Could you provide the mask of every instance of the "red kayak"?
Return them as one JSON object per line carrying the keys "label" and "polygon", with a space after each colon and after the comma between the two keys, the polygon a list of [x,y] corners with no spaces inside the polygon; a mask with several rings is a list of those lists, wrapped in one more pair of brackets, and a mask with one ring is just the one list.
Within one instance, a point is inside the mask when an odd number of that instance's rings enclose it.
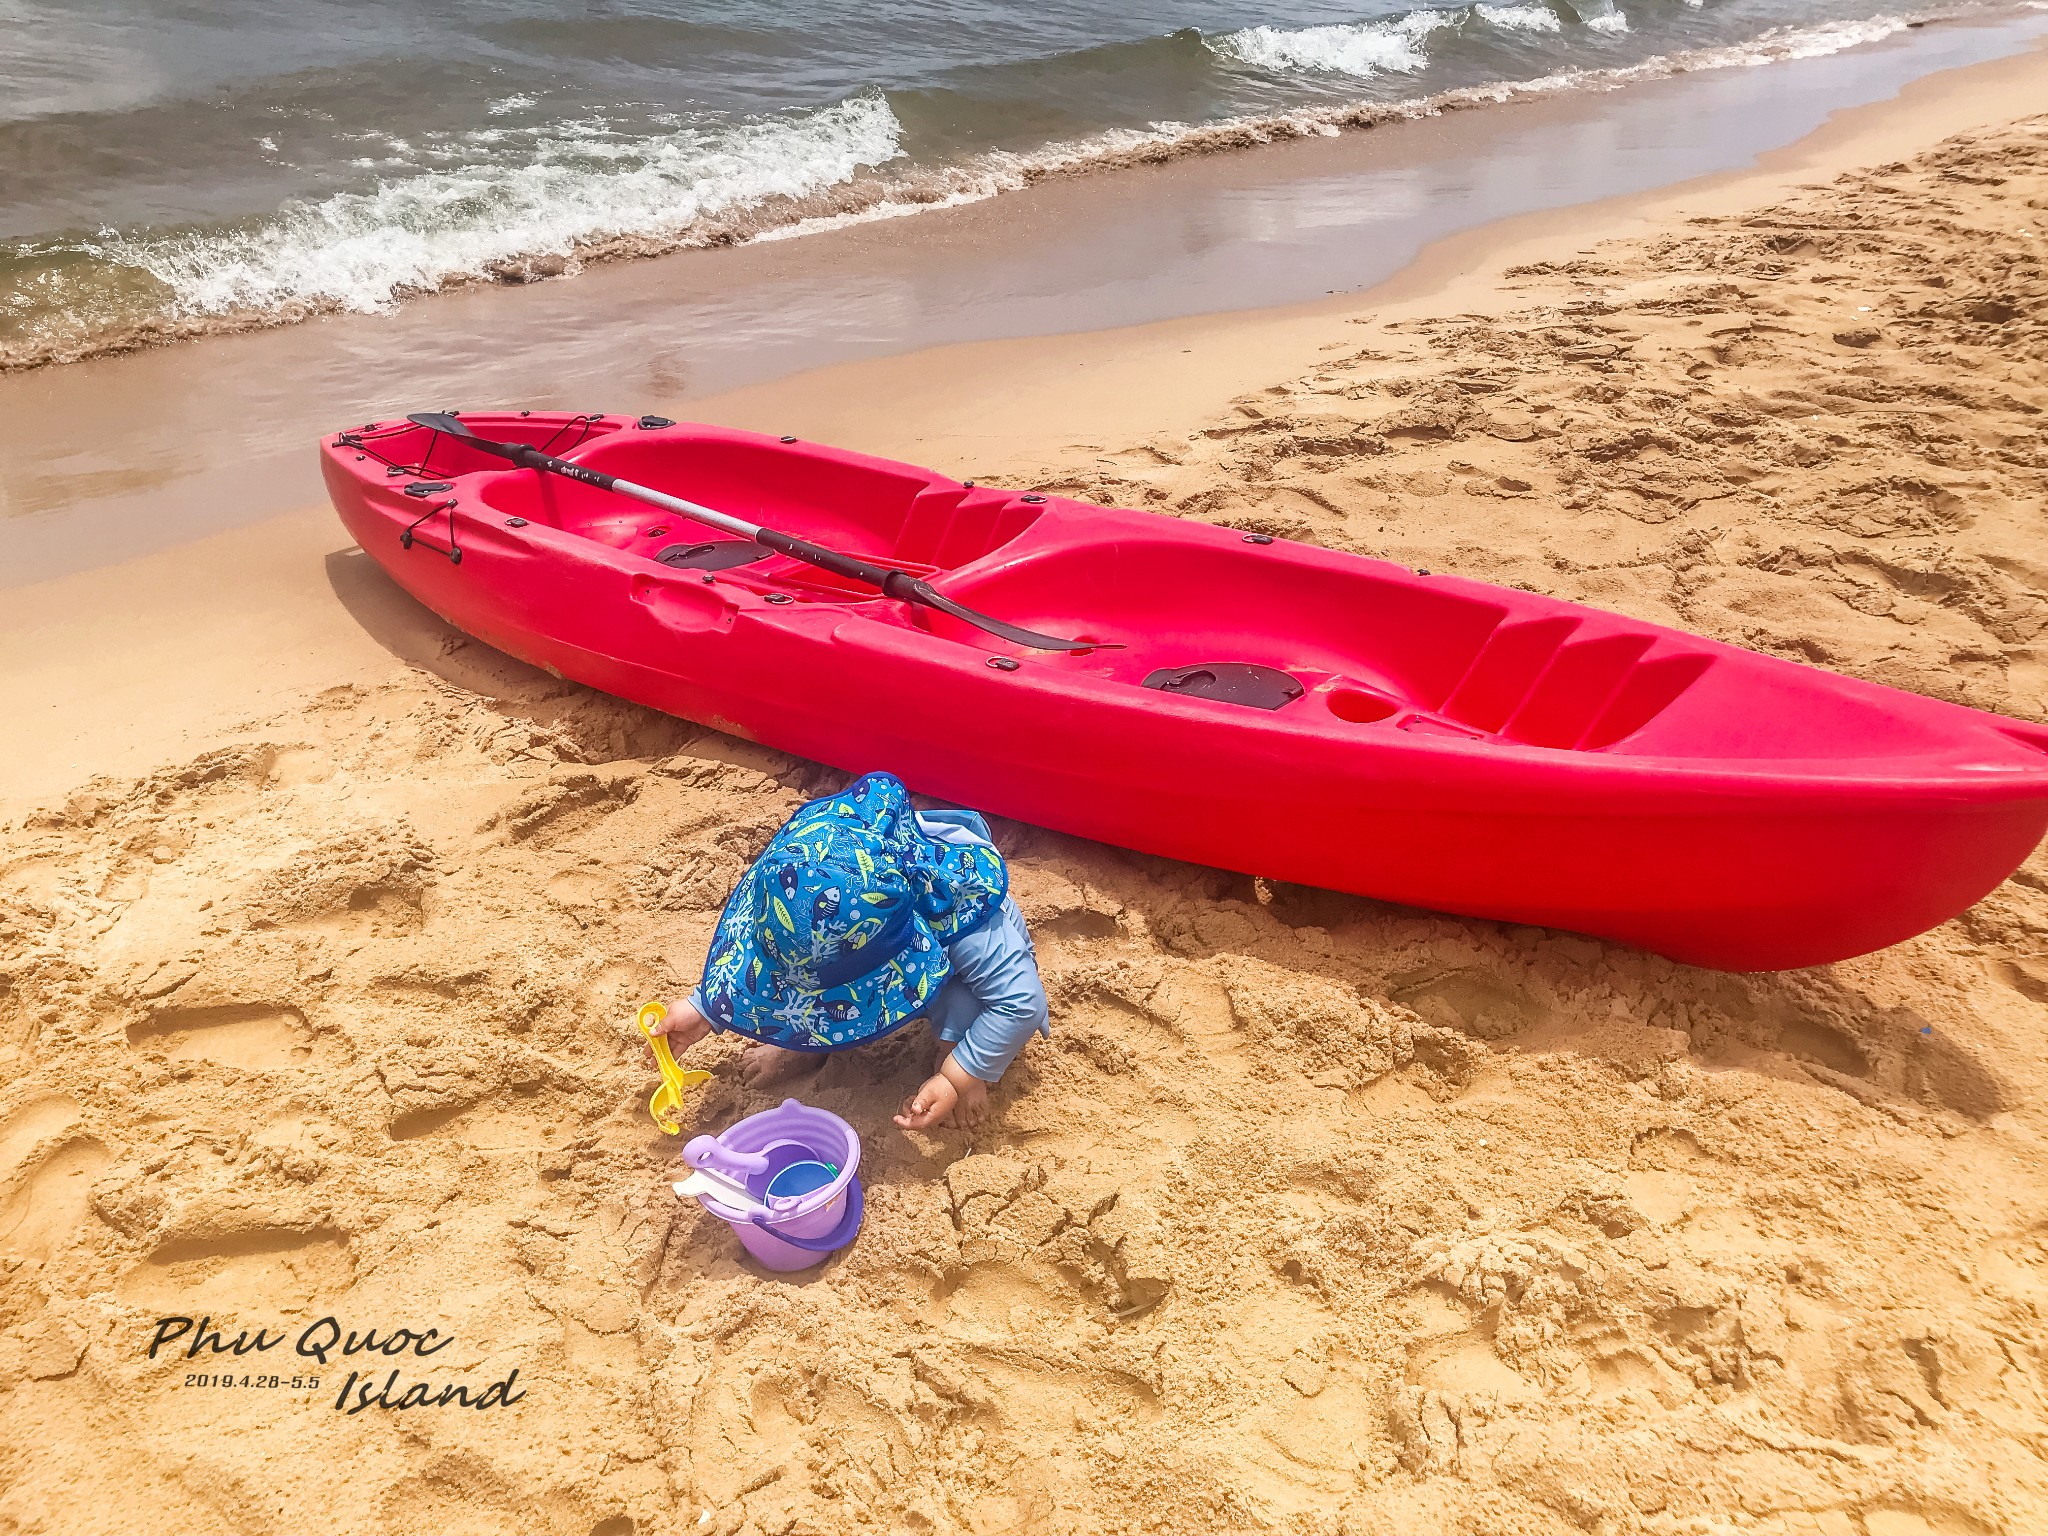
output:
{"label": "red kayak", "polygon": [[923,469],[806,443],[646,418],[501,413],[461,417],[477,434],[527,445],[919,578],[957,604],[1096,647],[1057,654],[1003,643],[957,619],[561,474],[507,467],[467,442],[404,421],[357,428],[323,442],[323,474],[348,531],[405,589],[452,624],[514,656],[607,692],[849,771],[888,770],[926,794],[1136,850],[1451,912],[1578,930],[1719,969],[1811,966],[1877,949],[1950,919],[2011,875],[2048,829],[2048,728],[1906,694],[1565,601],[1195,522],[957,482]]}

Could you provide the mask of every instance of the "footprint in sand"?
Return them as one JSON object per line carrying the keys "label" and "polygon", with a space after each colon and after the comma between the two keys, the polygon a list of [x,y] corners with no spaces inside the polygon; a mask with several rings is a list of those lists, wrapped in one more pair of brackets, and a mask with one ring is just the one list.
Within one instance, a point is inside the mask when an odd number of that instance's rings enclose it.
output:
{"label": "footprint in sand", "polygon": [[168,1060],[205,1060],[246,1071],[269,1072],[302,1068],[313,1063],[314,1041],[303,1014],[289,1006],[261,1003],[201,1007],[160,1009],[128,1029],[129,1044],[148,1055],[160,1052]]}
{"label": "footprint in sand", "polygon": [[[536,1516],[533,1504],[521,1502],[518,1485],[509,1486],[494,1464],[472,1452],[446,1449],[433,1456],[427,1471],[400,1477],[383,1488],[376,1501],[376,1516],[364,1523],[378,1530],[416,1528],[434,1531],[440,1536],[494,1536],[501,1531],[530,1529]],[[636,1528],[629,1517],[612,1516],[599,1521],[589,1529],[589,1536],[631,1536]]]}
{"label": "footprint in sand", "polygon": [[98,1139],[74,1133],[80,1118],[79,1106],[67,1096],[47,1095],[28,1100],[0,1118],[0,1251],[44,1260],[55,1254],[89,1220],[91,1184],[112,1158]]}
{"label": "footprint in sand", "polygon": [[1499,1358],[1490,1343],[1478,1334],[1468,1333],[1430,1342],[1410,1359],[1407,1374],[1410,1382],[1424,1388],[1452,1395],[1489,1394],[1503,1401],[1527,1401],[1541,1396],[1539,1389]]}
{"label": "footprint in sand", "polygon": [[79,1119],[76,1104],[59,1096],[34,1100],[0,1120],[0,1222],[0,1251],[40,1259],[51,1258],[85,1227],[91,1218],[90,1196],[93,1182],[112,1160],[108,1149],[92,1136],[68,1134]]}
{"label": "footprint in sand", "polygon": [[1648,1396],[1669,1408],[1690,1395],[1694,1384],[1679,1377],[1651,1354],[1638,1348],[1624,1346],[1592,1351],[1588,1358],[1588,1379],[1595,1397]]}
{"label": "footprint in sand", "polygon": [[524,1153],[560,1146],[560,1126],[577,1122],[577,1109],[557,1096],[538,1098],[512,1090],[508,1096],[481,1101],[471,1100],[410,1110],[393,1117],[387,1131],[392,1142],[404,1142],[444,1136],[473,1151],[484,1153]]}
{"label": "footprint in sand", "polygon": [[630,899],[630,894],[624,882],[602,869],[580,867],[564,870],[554,875],[546,882],[545,891],[550,898],[568,907],[617,909]]}
{"label": "footprint in sand", "polygon": [[1851,1078],[1869,1076],[1871,1064],[1862,1045],[1842,1031],[1816,1020],[1796,1018],[1787,1022],[1779,1033],[1775,1048],[1796,1057],[1812,1061]]}
{"label": "footprint in sand", "polygon": [[223,1234],[196,1234],[169,1237],[120,1281],[119,1292],[126,1301],[185,1313],[209,1310],[219,1313],[277,1314],[316,1305],[327,1309],[354,1280],[349,1234],[332,1228],[294,1229],[260,1225]]}
{"label": "footprint in sand", "polygon": [[1282,1386],[1273,1399],[1245,1422],[1280,1454],[1270,1465],[1276,1477],[1275,1492],[1284,1498],[1293,1490],[1289,1503],[1306,1512],[1355,1488],[1362,1427],[1381,1414],[1382,1393],[1345,1362],[1330,1364],[1307,1353],[1298,1354],[1274,1372]]}
{"label": "footprint in sand", "polygon": [[1407,980],[1392,990],[1393,999],[1412,1008],[1419,1016],[1442,1028],[1457,1030],[1487,1040],[1499,1040],[1548,1024],[1555,1010],[1532,989],[1507,976],[1476,967],[1445,969]]}
{"label": "footprint in sand", "polygon": [[1704,1203],[1706,1197],[1698,1180],[1677,1168],[1651,1166],[1634,1169],[1623,1176],[1623,1185],[1630,1205],[1654,1226],[1668,1228],[1677,1226]]}
{"label": "footprint in sand", "polygon": [[69,861],[55,854],[26,857],[0,867],[0,893],[27,899],[38,905],[48,907],[62,900],[69,872]]}
{"label": "footprint in sand", "polygon": [[76,1124],[80,1118],[79,1106],[66,1095],[52,1094],[33,1098],[0,1116],[0,1186],[10,1182],[15,1173],[26,1166],[40,1147]]}

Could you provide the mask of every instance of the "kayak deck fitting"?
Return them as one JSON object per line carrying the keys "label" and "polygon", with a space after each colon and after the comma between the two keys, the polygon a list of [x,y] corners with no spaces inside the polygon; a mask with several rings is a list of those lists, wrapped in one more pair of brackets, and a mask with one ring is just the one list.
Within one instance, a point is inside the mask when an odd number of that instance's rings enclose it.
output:
{"label": "kayak deck fitting", "polygon": [[1093,644],[1059,654],[1007,644],[955,618],[563,475],[510,467],[456,437],[403,421],[372,424],[322,441],[324,478],[349,533],[409,592],[450,623],[519,658],[627,699],[852,772],[885,769],[923,793],[1130,849],[1451,912],[1573,929],[1720,969],[1779,969],[1843,959],[1912,936],[1955,915],[2005,880],[2048,831],[2048,729],[1875,685],[1545,596],[1206,524],[954,481],[927,470],[818,445],[649,417],[464,412],[464,425],[928,581],[948,598],[1003,621]]}

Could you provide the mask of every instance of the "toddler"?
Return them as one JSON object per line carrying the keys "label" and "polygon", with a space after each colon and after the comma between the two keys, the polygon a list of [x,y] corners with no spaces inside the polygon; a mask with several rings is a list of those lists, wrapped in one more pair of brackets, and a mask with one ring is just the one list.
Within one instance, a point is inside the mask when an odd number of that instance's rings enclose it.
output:
{"label": "toddler", "polygon": [[728,1029],[755,1040],[741,1068],[757,1087],[791,1076],[816,1056],[880,1039],[920,1016],[929,1019],[940,1049],[933,1073],[894,1117],[905,1130],[978,1123],[987,1111],[988,1092],[1034,1032],[1049,1033],[1047,1002],[1026,924],[1008,892],[1008,869],[979,813],[962,810],[916,812],[901,781],[872,772],[839,793],[799,807],[740,880],[721,914],[698,990],[660,1026],[678,1052]]}

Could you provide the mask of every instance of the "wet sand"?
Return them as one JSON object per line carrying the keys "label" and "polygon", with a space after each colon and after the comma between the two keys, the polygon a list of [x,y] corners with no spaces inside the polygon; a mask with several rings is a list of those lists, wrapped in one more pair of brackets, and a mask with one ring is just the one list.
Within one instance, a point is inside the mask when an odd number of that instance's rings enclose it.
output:
{"label": "wet sand", "polygon": [[[1857,962],[1778,976],[1722,976],[1565,934],[1449,918],[1151,860],[1012,824],[998,827],[1054,998],[1054,1037],[1027,1049],[982,1133],[903,1138],[886,1116],[926,1067],[922,1038],[836,1059],[799,1091],[861,1130],[870,1216],[856,1248],[804,1282],[767,1279],[665,1186],[673,1150],[642,1112],[653,1079],[622,1031],[634,1001],[686,987],[729,882],[781,816],[836,775],[540,676],[444,628],[310,511],[19,590],[0,624],[0,1065],[0,1519],[33,1528],[623,1532],[871,1530],[2023,1536],[2048,1515],[2048,1163],[2042,1159],[2048,860],[1936,932]],[[1919,83],[1741,174],[1460,235],[1377,292],[1297,308],[869,359],[720,396],[705,411],[993,477],[1523,584],[1962,702],[2048,719],[2048,468],[2039,451],[2048,366],[2048,59],[2037,54]],[[179,1386],[200,1365],[144,1351],[167,1313],[294,1338],[319,1318],[454,1337],[443,1355],[377,1364],[438,1386],[517,1378],[527,1397],[486,1413],[335,1411],[342,1375],[280,1388]],[[692,1130],[765,1107],[720,1045]]]}

